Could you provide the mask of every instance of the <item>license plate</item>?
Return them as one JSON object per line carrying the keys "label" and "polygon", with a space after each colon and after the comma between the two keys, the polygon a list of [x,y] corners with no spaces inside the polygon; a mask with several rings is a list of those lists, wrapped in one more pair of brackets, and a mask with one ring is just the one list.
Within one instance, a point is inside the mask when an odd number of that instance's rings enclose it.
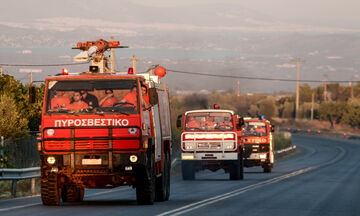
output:
{"label": "license plate", "polygon": [[102,163],[101,157],[100,159],[82,159],[82,165],[101,165]]}

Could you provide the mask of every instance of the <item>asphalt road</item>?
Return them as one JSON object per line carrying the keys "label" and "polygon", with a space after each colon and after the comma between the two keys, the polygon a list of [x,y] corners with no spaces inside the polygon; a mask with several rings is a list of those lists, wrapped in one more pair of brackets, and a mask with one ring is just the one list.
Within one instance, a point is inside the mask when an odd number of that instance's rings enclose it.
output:
{"label": "asphalt road", "polygon": [[324,215],[328,216],[335,215],[360,215],[360,142],[333,139],[311,136],[293,135],[293,143],[301,150],[299,154],[276,162],[272,173],[263,173],[261,168],[245,168],[244,181],[228,181],[229,176],[222,171],[214,172],[205,171],[197,173],[195,181],[182,181],[180,175],[173,175],[172,177],[170,201],[156,203],[152,206],[137,206],[135,199],[135,190],[128,187],[105,190],[87,190],[84,202],[72,203],[65,203],[60,206],[43,206],[39,196],[26,198],[20,198],[0,201],[0,216],[11,215],[40,215],[51,216],[64,215],[68,216],[75,215],[142,215],[207,215],[292,215]]}

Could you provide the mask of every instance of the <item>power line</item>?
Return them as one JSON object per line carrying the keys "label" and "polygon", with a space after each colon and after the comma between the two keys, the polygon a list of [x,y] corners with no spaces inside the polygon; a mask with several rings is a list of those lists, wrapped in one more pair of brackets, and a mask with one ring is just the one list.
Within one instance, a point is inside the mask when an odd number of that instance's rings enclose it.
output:
{"label": "power line", "polygon": [[84,62],[72,63],[54,64],[4,64],[0,63],[0,66],[18,67],[33,67],[31,66],[38,67],[44,67],[59,66],[63,66],[76,65],[87,64],[90,62],[88,61]]}
{"label": "power line", "polygon": [[[207,76],[211,77],[230,78],[241,79],[256,80],[275,81],[293,82],[297,82],[297,80],[298,79],[286,79],[274,78],[256,77],[241,76],[227,75],[211,74],[207,73],[203,73],[187,71],[183,71],[177,70],[167,69],[167,71],[177,73],[188,74],[192,75]],[[324,81],[322,80],[298,80],[300,82],[306,82],[321,83]],[[352,81],[347,81],[343,80],[341,81],[328,81],[326,82],[339,83],[347,83]]]}

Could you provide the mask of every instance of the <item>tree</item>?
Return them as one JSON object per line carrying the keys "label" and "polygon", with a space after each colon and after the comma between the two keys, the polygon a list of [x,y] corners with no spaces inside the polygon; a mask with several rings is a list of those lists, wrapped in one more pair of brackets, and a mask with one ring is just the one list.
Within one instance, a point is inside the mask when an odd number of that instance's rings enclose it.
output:
{"label": "tree", "polygon": [[270,119],[275,116],[276,116],[277,112],[277,109],[275,103],[276,103],[274,98],[270,97],[267,97],[267,98],[260,101],[259,104],[259,114],[265,116],[265,118]]}
{"label": "tree", "polygon": [[284,104],[284,108],[282,112],[282,117],[285,118],[294,118],[295,116],[295,102],[287,102]]}
{"label": "tree", "polygon": [[304,85],[300,85],[300,91],[299,98],[300,96],[299,100],[301,104],[307,102],[311,102],[312,100],[312,95],[313,91],[309,85],[310,84],[302,84]]}
{"label": "tree", "polygon": [[320,105],[319,111],[320,119],[329,121],[331,125],[330,128],[335,128],[335,125],[340,122],[343,116],[343,113],[348,111],[348,105],[344,102],[327,102],[329,103],[324,103]]}
{"label": "tree", "polygon": [[16,138],[21,137],[27,134],[28,130],[28,120],[24,118],[22,118],[17,110],[17,108],[14,100],[10,97],[6,95],[0,95],[0,136],[4,136],[4,138]]}

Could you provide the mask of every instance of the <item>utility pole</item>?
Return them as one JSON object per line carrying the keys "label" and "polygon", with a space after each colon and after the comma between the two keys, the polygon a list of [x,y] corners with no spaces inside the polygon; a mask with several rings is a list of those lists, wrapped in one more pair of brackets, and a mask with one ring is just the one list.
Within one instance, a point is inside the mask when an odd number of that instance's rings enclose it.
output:
{"label": "utility pole", "polygon": [[19,72],[24,73],[30,73],[30,77],[29,84],[32,85],[33,81],[33,73],[38,73],[42,72],[42,69],[20,69]]}
{"label": "utility pole", "polygon": [[300,63],[304,61],[300,58],[296,58],[294,61],[296,62],[297,68],[297,73],[296,90],[296,97],[295,114],[295,119],[299,118],[298,117],[299,103],[299,87],[300,67]]}
{"label": "utility pole", "polygon": [[[110,72],[113,73],[114,73],[115,69],[115,63],[114,65],[115,59],[115,55],[114,48],[111,48],[111,68]],[[111,37],[111,41],[114,41],[114,37],[112,35]]]}
{"label": "utility pole", "polygon": [[136,55],[133,55],[133,71],[135,75],[136,73],[136,66],[137,60]]}
{"label": "utility pole", "polygon": [[324,74],[324,102],[328,101],[327,100],[327,76],[328,75]]}
{"label": "utility pole", "polygon": [[33,82],[33,74],[32,76],[33,71],[30,71],[30,84],[29,82],[30,86],[31,86]]}
{"label": "utility pole", "polygon": [[240,80],[238,80],[237,83],[237,95],[239,98],[240,94]]}
{"label": "utility pole", "polygon": [[311,112],[311,121],[313,121],[314,115],[314,102],[315,94],[316,93],[312,92],[312,97]]}
{"label": "utility pole", "polygon": [[354,75],[352,76],[352,80],[349,84],[351,88],[351,97],[353,100],[354,96],[354,86],[353,88]]}

